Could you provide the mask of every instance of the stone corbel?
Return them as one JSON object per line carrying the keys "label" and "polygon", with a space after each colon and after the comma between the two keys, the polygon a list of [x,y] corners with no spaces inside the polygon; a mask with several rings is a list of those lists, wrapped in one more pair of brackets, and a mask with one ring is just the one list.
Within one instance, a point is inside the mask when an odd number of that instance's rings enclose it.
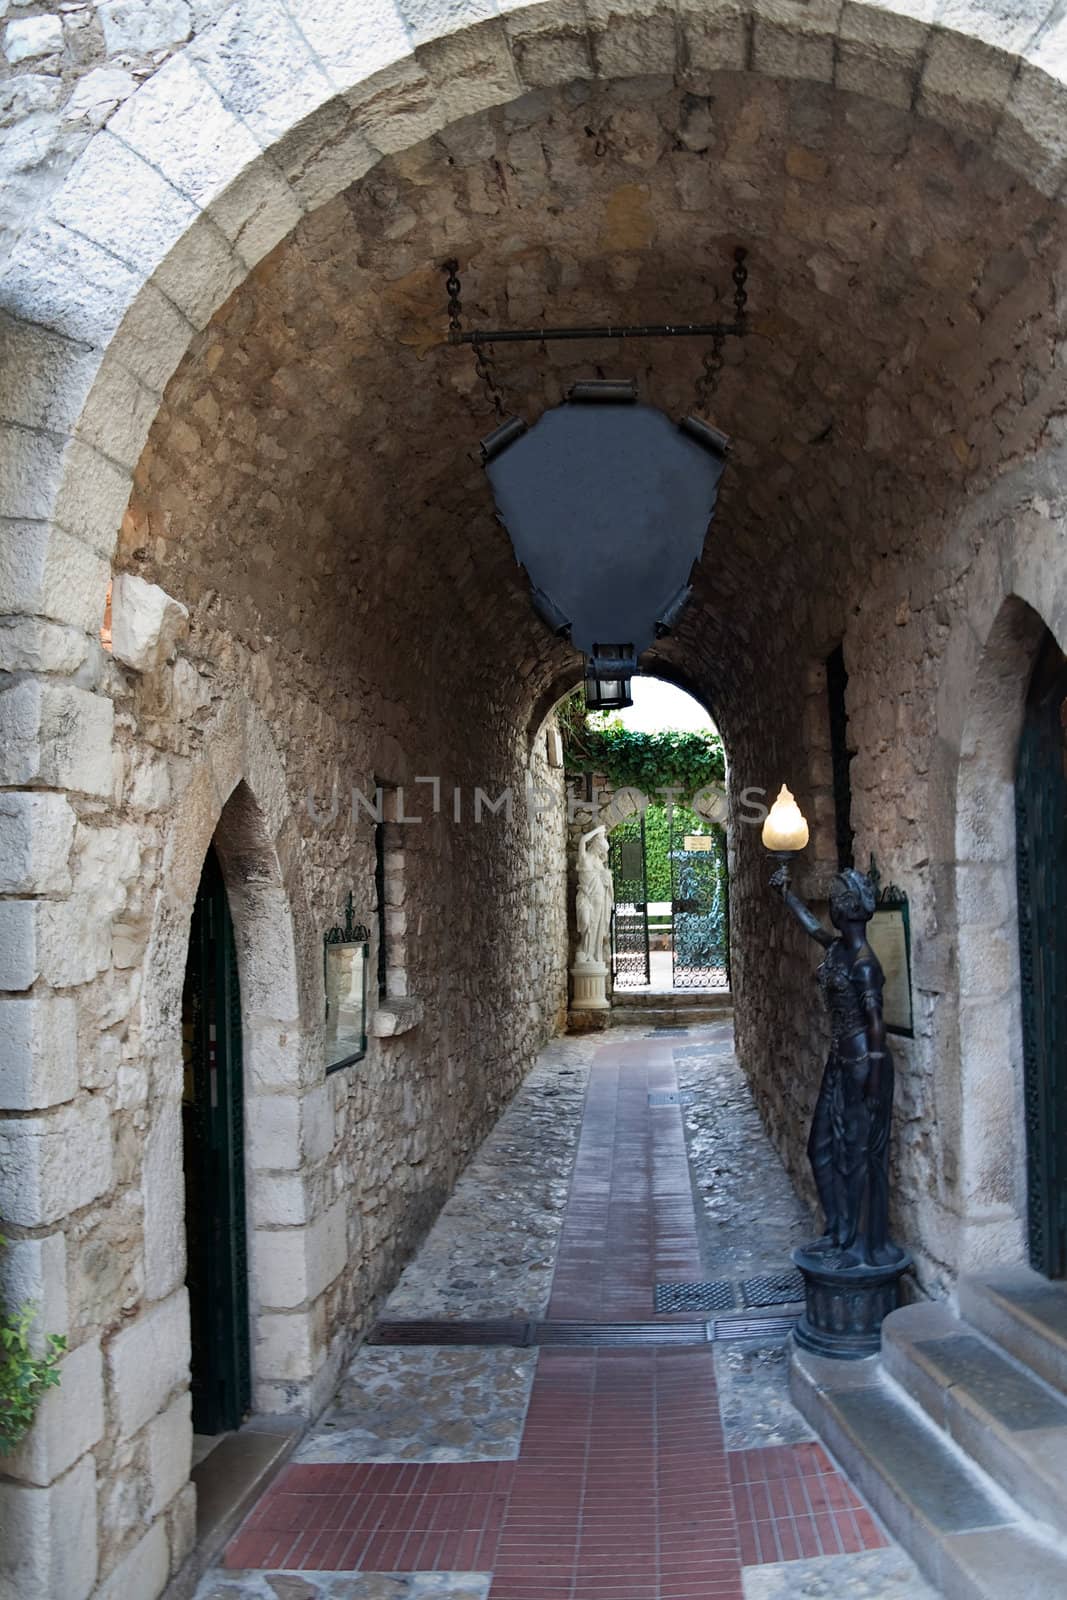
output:
{"label": "stone corbel", "polygon": [[115,658],[137,672],[148,672],[160,666],[173,655],[179,640],[186,631],[189,615],[187,609],[158,586],[147,582],[134,574],[121,573],[115,576],[112,586],[112,653]]}
{"label": "stone corbel", "polygon": [[381,1039],[390,1038],[410,1031],[421,1023],[424,1013],[423,1001],[413,997],[386,997],[371,1015],[368,1026],[368,1036]]}

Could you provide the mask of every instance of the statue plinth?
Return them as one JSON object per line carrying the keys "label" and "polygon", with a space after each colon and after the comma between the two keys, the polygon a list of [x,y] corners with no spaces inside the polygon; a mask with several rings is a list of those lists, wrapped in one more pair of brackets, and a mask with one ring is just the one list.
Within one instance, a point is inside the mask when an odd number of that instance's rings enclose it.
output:
{"label": "statue plinth", "polygon": [[586,962],[578,961],[571,967],[572,991],[571,1009],[577,1011],[598,1011],[611,1009],[607,996],[608,967],[602,962]]}
{"label": "statue plinth", "polygon": [[805,1314],[796,1322],[792,1336],[799,1347],[820,1356],[841,1359],[861,1359],[878,1353],[881,1347],[881,1323],[900,1304],[900,1277],[913,1265],[910,1255],[898,1247],[898,1258],[885,1265],[844,1265],[839,1251],[823,1253],[803,1248],[794,1250],[791,1257],[805,1280]]}

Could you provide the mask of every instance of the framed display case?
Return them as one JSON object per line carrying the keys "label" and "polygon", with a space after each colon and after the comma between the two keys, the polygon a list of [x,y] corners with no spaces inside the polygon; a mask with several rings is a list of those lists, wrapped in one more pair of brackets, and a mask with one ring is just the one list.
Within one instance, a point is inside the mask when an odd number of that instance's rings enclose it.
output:
{"label": "framed display case", "polygon": [[332,927],[324,936],[325,1027],[326,1075],[356,1063],[365,1055],[367,1044],[367,978],[369,958],[369,933],[365,925],[353,923],[353,900],[350,892],[347,903],[345,924]]}

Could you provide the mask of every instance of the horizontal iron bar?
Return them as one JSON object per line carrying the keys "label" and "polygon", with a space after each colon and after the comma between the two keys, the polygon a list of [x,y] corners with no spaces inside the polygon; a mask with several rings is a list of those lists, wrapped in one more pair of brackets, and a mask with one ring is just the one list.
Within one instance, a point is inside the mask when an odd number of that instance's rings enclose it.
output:
{"label": "horizontal iron bar", "polygon": [[611,325],[591,327],[530,329],[525,330],[501,329],[449,330],[448,340],[453,346],[521,342],[542,343],[558,341],[638,338],[734,336],[744,336],[748,330],[748,323],[733,323],[640,325]]}

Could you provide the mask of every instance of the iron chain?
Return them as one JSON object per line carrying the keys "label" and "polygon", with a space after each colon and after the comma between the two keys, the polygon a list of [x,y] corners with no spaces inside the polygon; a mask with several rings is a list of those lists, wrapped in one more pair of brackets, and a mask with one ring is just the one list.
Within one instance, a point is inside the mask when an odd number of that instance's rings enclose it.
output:
{"label": "iron chain", "polygon": [[724,335],[717,331],[712,337],[711,347],[703,356],[703,369],[697,380],[696,387],[696,404],[698,412],[707,413],[711,399],[717,389],[724,363]]}
{"label": "iron chain", "polygon": [[472,345],[476,369],[497,416],[502,421],[505,416],[505,409],[502,396],[490,365],[491,347],[478,341]]}
{"label": "iron chain", "polygon": [[[476,370],[496,414],[502,421],[505,414],[503,399],[490,365],[491,347],[475,338],[472,345]],[[458,336],[462,331],[461,317],[462,313],[461,288],[458,261],[452,258],[444,263],[443,269],[446,274],[446,288],[448,296],[448,324],[450,336]]]}
{"label": "iron chain", "polygon": [[746,316],[747,293],[746,288],[748,273],[746,263],[747,251],[739,246],[735,251],[735,265],[733,269],[735,322],[743,328]]}
{"label": "iron chain", "polygon": [[449,332],[458,334],[461,330],[462,303],[460,297],[461,285],[458,273],[458,261],[453,258],[445,262],[443,270],[446,274],[446,288],[448,296],[448,320]]}

